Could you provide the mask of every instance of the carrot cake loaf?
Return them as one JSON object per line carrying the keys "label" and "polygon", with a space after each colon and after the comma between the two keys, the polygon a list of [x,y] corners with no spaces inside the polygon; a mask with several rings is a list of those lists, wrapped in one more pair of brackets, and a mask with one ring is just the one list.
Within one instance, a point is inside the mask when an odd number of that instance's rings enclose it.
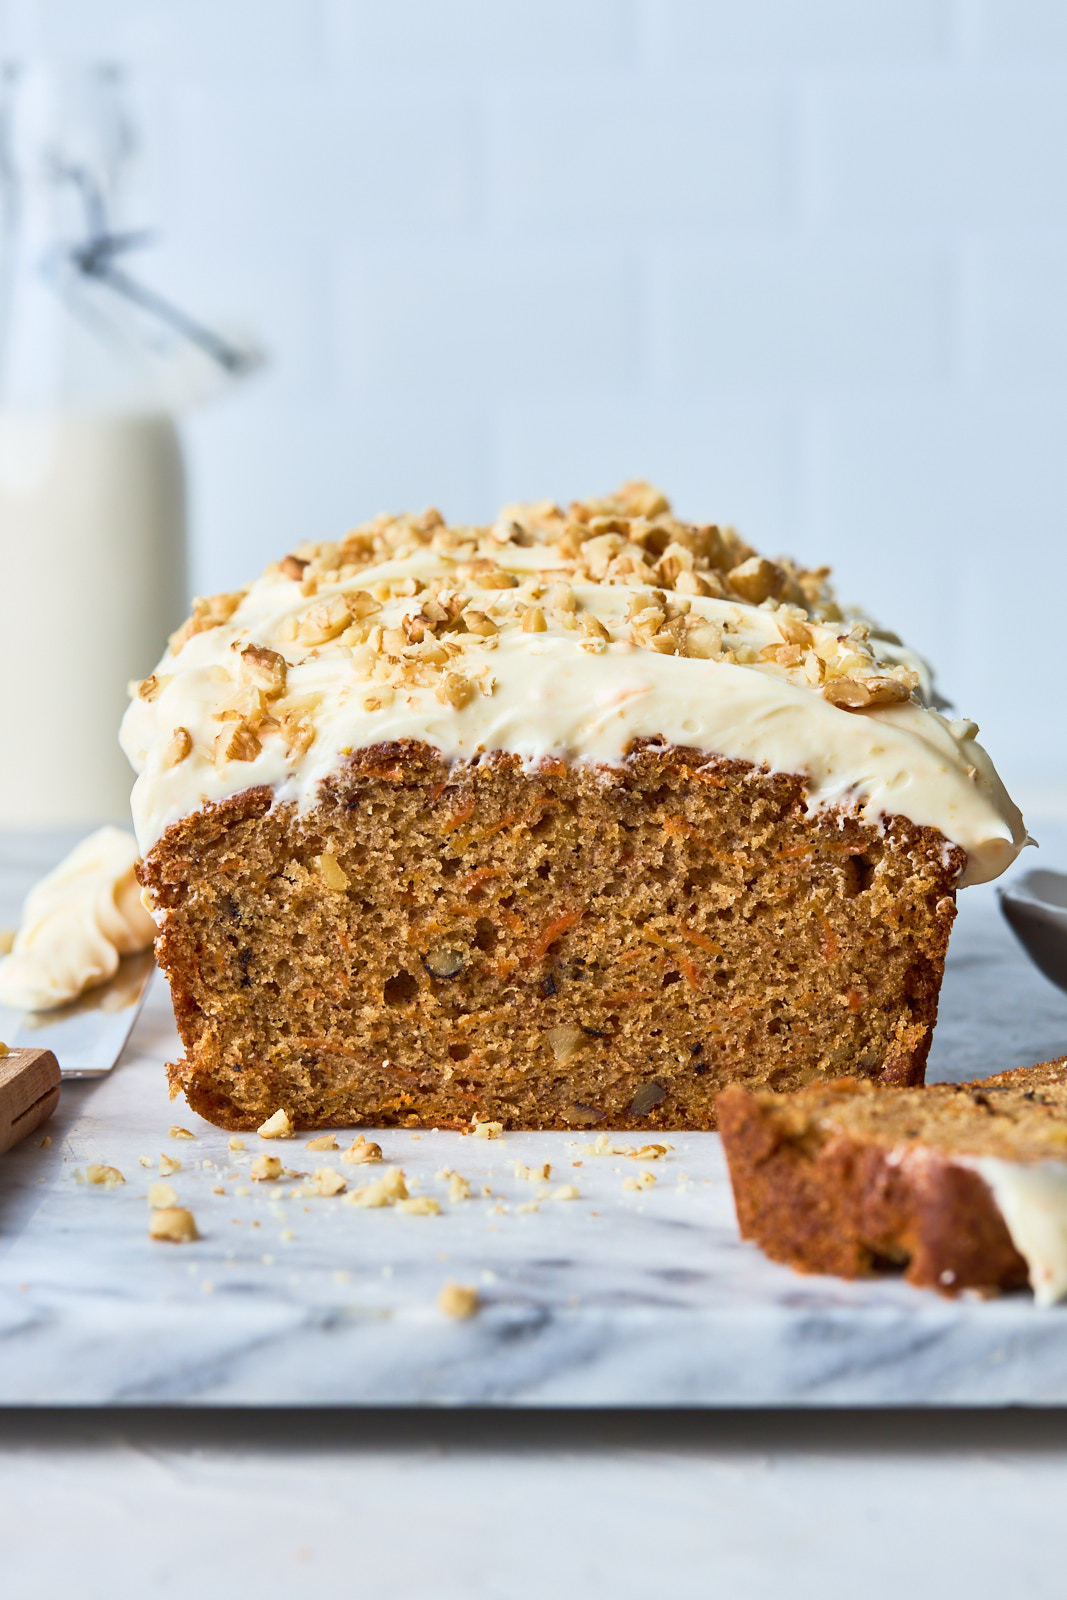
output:
{"label": "carrot cake loaf", "polygon": [[718,1110],[741,1232],[773,1258],[799,1270],[851,1277],[902,1267],[909,1282],[953,1295],[967,1289],[989,1294],[1030,1284],[1040,1305],[1067,1297],[1067,1057],[1032,1068],[1011,1071],[976,1082],[897,1090],[850,1077],[782,1096],[732,1085],[719,1096]]}
{"label": "carrot cake loaf", "polygon": [[515,1127],[714,1127],[716,1093],[734,1080],[784,1090],[850,1073],[896,1085],[922,1082],[958,885],[997,876],[1026,841],[1022,822],[967,721],[949,721],[928,706],[922,665],[894,639],[837,607],[825,572],[759,556],[730,528],[681,522],[655,488],[635,482],[599,501],[509,506],[490,527],[448,527],[438,512],[375,519],[337,543],[300,546],[244,590],[199,601],[152,676],[136,687],[121,739],[139,775],[132,794],[144,885],[186,1055],[169,1069],[173,1089],[213,1123],[247,1130],[281,1107],[298,1127],[368,1123],[459,1127],[490,1119]]}

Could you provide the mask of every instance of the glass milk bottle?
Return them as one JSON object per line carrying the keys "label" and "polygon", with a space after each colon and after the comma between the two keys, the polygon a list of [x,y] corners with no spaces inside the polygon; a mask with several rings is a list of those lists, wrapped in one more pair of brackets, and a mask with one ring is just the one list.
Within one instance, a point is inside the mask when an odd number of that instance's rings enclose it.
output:
{"label": "glass milk bottle", "polygon": [[82,826],[127,818],[132,775],[116,740],[129,680],[148,675],[186,611],[185,487],[181,446],[173,415],[179,381],[172,346],[196,344],[219,360],[211,336],[139,285],[120,262],[139,237],[113,233],[110,221],[131,145],[120,76],[114,68],[8,67],[0,84],[0,175],[4,204],[0,262],[0,698],[3,732],[0,827]]}

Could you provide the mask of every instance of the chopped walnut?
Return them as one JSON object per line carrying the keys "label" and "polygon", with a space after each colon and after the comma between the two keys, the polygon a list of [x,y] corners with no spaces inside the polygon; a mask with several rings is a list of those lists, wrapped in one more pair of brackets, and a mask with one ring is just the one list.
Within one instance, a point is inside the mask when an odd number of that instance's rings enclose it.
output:
{"label": "chopped walnut", "polygon": [[290,1137],[294,1131],[292,1123],[286,1111],[281,1107],[259,1127],[257,1131],[260,1137],[265,1139],[284,1138]]}
{"label": "chopped walnut", "polygon": [[172,1175],[181,1170],[181,1161],[174,1157],[170,1156],[165,1153],[161,1153],[159,1159],[159,1169],[160,1175],[164,1177]]}
{"label": "chopped walnut", "polygon": [[313,646],[326,643],[344,632],[353,620],[345,596],[335,594],[308,610],[299,625],[299,637],[302,642]]}
{"label": "chopped walnut", "polygon": [[316,730],[308,712],[298,709],[287,712],[281,719],[281,730],[286,746],[286,752],[290,759],[298,759],[305,754],[315,740]]}
{"label": "chopped walnut", "polygon": [[468,703],[474,691],[471,682],[460,674],[453,672],[444,673],[441,687],[438,691],[438,697],[458,710]]}
{"label": "chopped walnut", "polygon": [[250,1175],[254,1181],[275,1181],[281,1177],[283,1168],[281,1160],[277,1157],[265,1153],[256,1157],[251,1164]]}
{"label": "chopped walnut", "polygon": [[750,603],[757,605],[778,594],[783,582],[783,573],[777,565],[762,557],[754,556],[730,570],[727,575],[727,580],[734,593]]}
{"label": "chopped walnut", "polygon": [[449,1171],[448,1176],[448,1196],[451,1203],[455,1204],[469,1199],[471,1194],[471,1186],[470,1181],[456,1171]]}
{"label": "chopped walnut", "polygon": [[337,1138],[332,1134],[327,1134],[312,1139],[306,1143],[305,1148],[310,1151],[330,1151],[338,1149]]}
{"label": "chopped walnut", "polygon": [[439,1202],[431,1196],[416,1196],[396,1201],[396,1209],[404,1214],[428,1216],[429,1215],[441,1215],[441,1208]]}
{"label": "chopped walnut", "polygon": [[466,1320],[475,1315],[480,1308],[480,1297],[476,1287],[460,1284],[448,1279],[437,1297],[437,1307],[443,1314],[458,1320]]}
{"label": "chopped walnut", "polygon": [[154,1209],[161,1209],[173,1206],[177,1203],[178,1196],[172,1185],[162,1182],[155,1182],[149,1185],[148,1194],[149,1205]]}
{"label": "chopped walnut", "polygon": [[486,637],[496,635],[499,631],[495,622],[484,612],[474,609],[463,612],[463,619],[469,632],[477,636]]}
{"label": "chopped walnut", "polygon": [[563,1025],[546,1030],[543,1036],[550,1048],[556,1062],[561,1064],[568,1061],[589,1043],[589,1038],[581,1028]]}
{"label": "chopped walnut", "polygon": [[185,1208],[173,1206],[153,1210],[149,1223],[149,1237],[154,1240],[175,1243],[196,1242],[200,1237],[192,1212]]}
{"label": "chopped walnut", "polygon": [[367,1141],[364,1135],[360,1134],[349,1148],[341,1154],[341,1159],[350,1164],[360,1164],[380,1161],[382,1157],[382,1151],[379,1144]]}
{"label": "chopped walnut", "polygon": [[548,1197],[552,1200],[561,1202],[574,1200],[580,1198],[580,1191],[574,1184],[564,1184],[555,1189]]}
{"label": "chopped walnut", "polygon": [[325,1197],[332,1197],[343,1192],[346,1186],[346,1178],[334,1169],[325,1166],[316,1169],[313,1175],[313,1182],[318,1193]]}
{"label": "chopped walnut", "polygon": [[623,1189],[628,1190],[643,1190],[654,1186],[657,1181],[656,1175],[650,1171],[644,1170],[635,1176],[626,1177],[623,1181]]}
{"label": "chopped walnut", "polygon": [[260,755],[262,748],[260,737],[253,727],[247,722],[242,721],[237,724],[228,740],[224,733],[219,742],[223,750],[224,759],[237,762],[249,762],[254,760]]}
{"label": "chopped walnut", "polygon": [[285,657],[275,651],[250,643],[241,652],[242,673],[248,683],[268,700],[282,696],[286,692],[288,667]]}
{"label": "chopped walnut", "polygon": [[191,754],[193,747],[193,740],[189,730],[184,727],[178,727],[173,730],[172,737],[163,752],[161,763],[164,769],[171,769],[179,765]]}
{"label": "chopped walnut", "polygon": [[489,1121],[479,1122],[475,1121],[473,1127],[474,1137],[490,1140],[500,1138],[503,1133],[503,1124],[498,1121]]}
{"label": "chopped walnut", "polygon": [[349,885],[348,877],[339,864],[334,853],[327,851],[315,859],[316,869],[328,888],[339,893],[345,892]]}
{"label": "chopped walnut", "polygon": [[172,1139],[193,1140],[195,1136],[192,1131],[177,1125],[173,1125],[168,1130],[169,1135]]}
{"label": "chopped walnut", "polygon": [[378,1208],[388,1206],[409,1197],[403,1170],[396,1167],[388,1167],[380,1179],[375,1182],[351,1191],[345,1195],[345,1203],[362,1208]]}
{"label": "chopped walnut", "polygon": [[896,677],[843,677],[832,680],[823,687],[824,698],[834,705],[847,710],[858,710],[873,706],[899,703],[909,699],[909,688]]}
{"label": "chopped walnut", "polygon": [[87,1182],[91,1185],[101,1186],[110,1189],[126,1183],[122,1174],[116,1167],[97,1163],[91,1163],[87,1165],[85,1175]]}

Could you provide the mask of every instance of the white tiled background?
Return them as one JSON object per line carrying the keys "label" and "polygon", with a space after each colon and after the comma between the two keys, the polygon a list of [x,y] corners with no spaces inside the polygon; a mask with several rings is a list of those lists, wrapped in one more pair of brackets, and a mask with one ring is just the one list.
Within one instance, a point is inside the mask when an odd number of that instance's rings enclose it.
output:
{"label": "white tiled background", "polygon": [[501,499],[595,492],[636,473],[661,481],[684,513],[735,520],[756,544],[834,563],[844,595],[862,600],[937,659],[945,687],[978,719],[1007,778],[1025,785],[1067,774],[1061,598],[1067,579],[1067,0],[53,0],[0,0],[6,54],[36,45],[118,56],[139,69],[150,153],[142,202],[168,238],[155,275],[204,312],[236,314],[257,327],[275,354],[268,377],[190,422],[198,588],[231,586],[301,537],[327,537],[375,510],[437,504],[454,518],[485,517]]}

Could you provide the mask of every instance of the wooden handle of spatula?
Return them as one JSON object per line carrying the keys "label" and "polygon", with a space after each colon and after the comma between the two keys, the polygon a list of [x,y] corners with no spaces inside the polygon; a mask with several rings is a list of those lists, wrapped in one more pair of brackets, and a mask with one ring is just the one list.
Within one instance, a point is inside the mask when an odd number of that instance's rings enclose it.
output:
{"label": "wooden handle of spatula", "polygon": [[0,1153],[6,1151],[37,1128],[49,1118],[58,1104],[60,1089],[60,1069],[55,1056],[50,1050],[12,1049],[0,1057]]}

